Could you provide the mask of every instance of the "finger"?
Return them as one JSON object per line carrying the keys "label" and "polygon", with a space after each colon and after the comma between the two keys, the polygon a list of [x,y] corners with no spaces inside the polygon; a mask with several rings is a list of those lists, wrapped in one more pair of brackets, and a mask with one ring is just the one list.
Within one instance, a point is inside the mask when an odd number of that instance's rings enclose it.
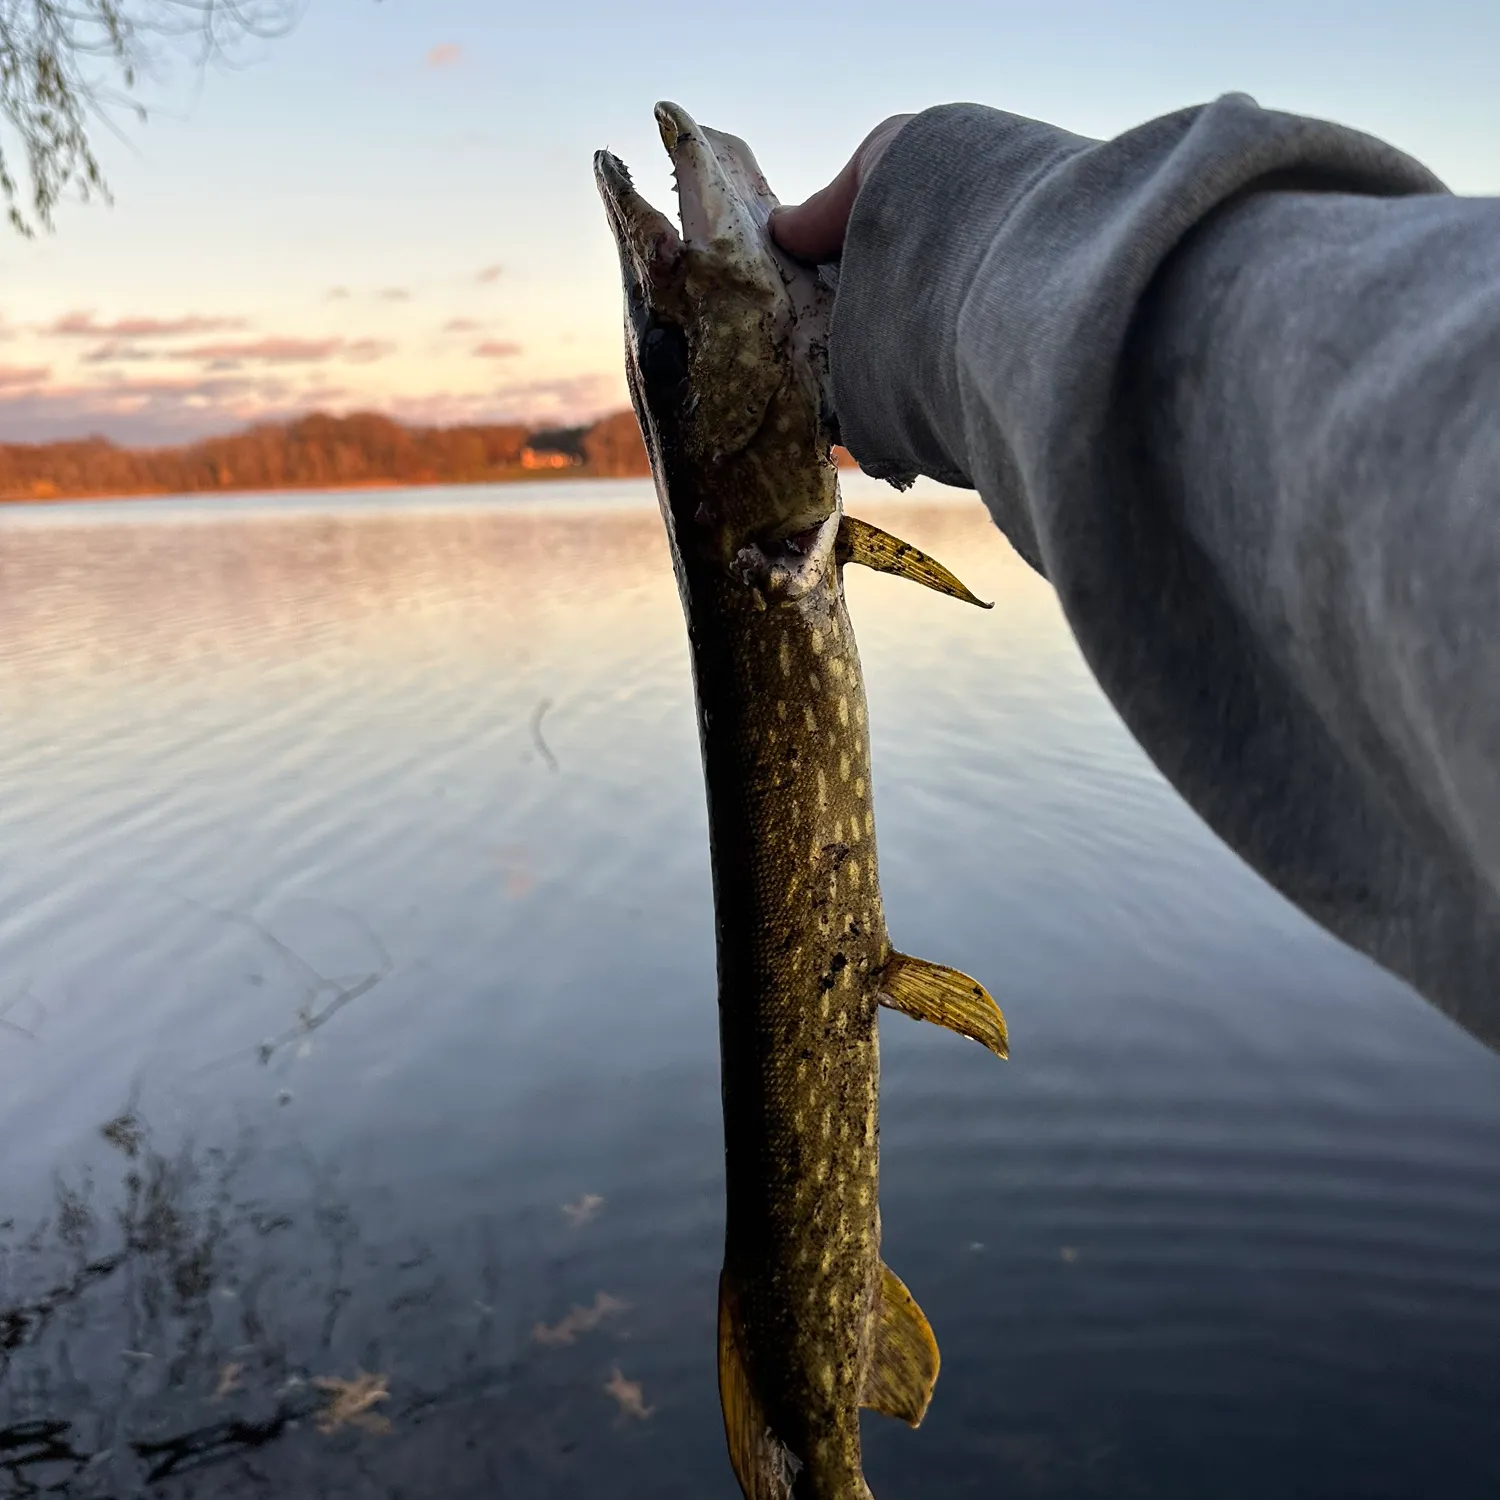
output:
{"label": "finger", "polygon": [[858,186],[858,158],[849,162],[834,181],[799,205],[782,207],[772,215],[769,226],[772,237],[788,253],[800,260],[815,264],[836,259],[841,251],[848,221]]}
{"label": "finger", "polygon": [[834,181],[801,204],[776,209],[769,224],[772,237],[786,252],[806,262],[819,263],[837,259],[842,250],[849,218],[861,185],[899,131],[915,116],[909,113],[890,117],[875,126]]}

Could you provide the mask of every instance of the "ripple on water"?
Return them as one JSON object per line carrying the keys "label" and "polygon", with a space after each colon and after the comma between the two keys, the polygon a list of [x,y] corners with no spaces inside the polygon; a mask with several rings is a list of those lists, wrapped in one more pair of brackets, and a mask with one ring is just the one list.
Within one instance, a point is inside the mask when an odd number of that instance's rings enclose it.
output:
{"label": "ripple on water", "polygon": [[[728,1495],[711,1360],[722,1202],[712,931],[703,804],[682,622],[649,486],[10,509],[0,520],[0,1222],[0,1434],[32,1420],[66,1423],[48,1473],[80,1493],[125,1492],[212,1457],[194,1481],[223,1494]],[[1494,1412],[1500,1391],[1500,1111],[1494,1058],[1268,893],[1172,797],[1089,682],[1048,590],[1005,549],[973,500],[882,501],[857,481],[858,508],[952,563],[997,609],[983,614],[876,576],[851,580],[851,605],[867,670],[887,907],[898,943],[988,981],[1011,1019],[1013,1062],[892,1016],[882,1030],[885,1249],[939,1331],[945,1372],[922,1432],[867,1423],[871,1486],[879,1496],[1391,1497],[1495,1494]],[[318,1380],[363,1371],[387,1380],[389,1434],[317,1430]],[[559,1340],[571,1308],[607,1310]],[[640,1385],[642,1418],[612,1395]]]}

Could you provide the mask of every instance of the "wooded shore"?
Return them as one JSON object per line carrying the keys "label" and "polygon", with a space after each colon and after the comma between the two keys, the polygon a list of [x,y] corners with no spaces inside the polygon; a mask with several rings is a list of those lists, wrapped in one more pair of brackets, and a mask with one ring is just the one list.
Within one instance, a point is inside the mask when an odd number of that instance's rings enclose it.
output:
{"label": "wooded shore", "polygon": [[[326,489],[345,490],[508,482],[555,478],[620,478],[649,476],[650,467],[634,414],[626,410],[574,427],[535,428],[519,424],[410,427],[378,414],[331,415],[315,413],[286,422],[256,425],[237,433],[180,446],[132,450],[99,437],[51,444],[0,444],[0,501],[27,502],[89,498],[130,498],[156,495]],[[840,466],[852,466],[852,458],[838,450]]]}

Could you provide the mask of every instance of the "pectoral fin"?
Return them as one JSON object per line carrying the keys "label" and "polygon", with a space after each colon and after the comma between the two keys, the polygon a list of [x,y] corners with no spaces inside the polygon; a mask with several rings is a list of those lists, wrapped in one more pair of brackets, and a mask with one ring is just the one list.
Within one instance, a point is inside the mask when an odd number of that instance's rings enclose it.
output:
{"label": "pectoral fin", "polygon": [[888,1266],[881,1265],[881,1282],[876,1303],[876,1332],[872,1358],[860,1404],[918,1427],[926,1412],[939,1370],[940,1356],[935,1337],[925,1317],[907,1288]]}
{"label": "pectoral fin", "polygon": [[721,1273],[719,1290],[718,1361],[720,1399],[731,1463],[745,1500],[792,1500],[786,1450],[770,1429],[752,1385],[744,1358],[735,1298],[726,1273]]}
{"label": "pectoral fin", "polygon": [[933,1022],[980,1042],[1002,1059],[1008,1058],[1007,1026],[999,1007],[983,986],[962,972],[896,952],[878,978],[878,991],[881,1002],[914,1018]]}
{"label": "pectoral fin", "polygon": [[848,515],[841,517],[835,552],[841,564],[855,563],[912,580],[940,592],[989,610],[993,605],[980,600],[947,569],[918,549],[870,524]]}

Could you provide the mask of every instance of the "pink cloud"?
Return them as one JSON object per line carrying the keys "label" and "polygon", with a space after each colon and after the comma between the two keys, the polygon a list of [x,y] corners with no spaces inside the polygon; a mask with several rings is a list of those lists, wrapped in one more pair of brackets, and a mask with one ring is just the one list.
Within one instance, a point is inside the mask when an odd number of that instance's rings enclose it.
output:
{"label": "pink cloud", "polygon": [[507,383],[496,388],[491,397],[509,410],[525,416],[517,419],[558,418],[581,421],[624,406],[629,401],[622,373],[593,372],[568,376],[533,379]]}
{"label": "pink cloud", "polygon": [[456,65],[462,59],[462,47],[455,43],[444,43],[433,47],[427,55],[426,62],[429,68],[440,69]]}
{"label": "pink cloud", "polygon": [[522,351],[522,345],[509,341],[486,340],[474,348],[473,353],[476,357],[489,358],[509,358],[519,355]]}
{"label": "pink cloud", "polygon": [[192,315],[166,319],[150,317],[123,318],[107,324],[97,322],[92,313],[76,312],[61,317],[42,330],[45,335],[55,337],[114,338],[161,338],[242,329],[248,326],[247,320],[236,317],[208,317]]}
{"label": "pink cloud", "polygon": [[517,381],[503,384],[485,394],[438,392],[419,397],[396,398],[377,405],[367,398],[348,409],[376,410],[410,425],[441,425],[517,422],[535,426],[580,424],[629,404],[622,374],[611,372]]}
{"label": "pink cloud", "polygon": [[197,346],[172,352],[171,357],[178,360],[202,362],[211,369],[234,369],[246,361],[268,364],[317,364],[339,358],[350,362],[365,364],[377,361],[394,352],[397,346],[393,342],[371,338],[348,340],[337,337],[314,340],[280,336],[245,342],[230,342]]}
{"label": "pink cloud", "polygon": [[457,317],[448,321],[444,327],[444,331],[452,333],[466,333],[479,331],[483,325],[477,321],[469,318]]}
{"label": "pink cloud", "polygon": [[155,360],[159,357],[157,352],[139,345],[116,340],[111,340],[98,346],[83,357],[83,363],[90,364],[121,363]]}
{"label": "pink cloud", "polygon": [[342,351],[342,358],[355,363],[370,363],[381,359],[394,352],[396,345],[391,342],[367,338],[347,344]]}
{"label": "pink cloud", "polygon": [[423,397],[398,399],[387,403],[384,410],[396,419],[413,424],[450,425],[463,423],[516,422],[531,425],[566,425],[581,423],[626,406],[629,400],[622,373],[609,372],[523,380],[502,383],[485,394],[434,393]]}
{"label": "pink cloud", "polygon": [[235,375],[190,376],[117,380],[101,385],[53,386],[29,392],[0,392],[0,441],[45,442],[98,434],[128,445],[141,446],[184,442],[221,433],[252,423],[293,415],[335,400],[332,387],[298,387],[279,377]]}
{"label": "pink cloud", "polygon": [[35,386],[46,381],[50,375],[50,367],[36,366],[29,367],[0,365],[0,388],[5,388]]}
{"label": "pink cloud", "polygon": [[142,402],[163,397],[188,400],[239,395],[258,390],[263,394],[288,390],[283,381],[262,379],[246,375],[231,376],[140,377],[112,381],[105,385],[91,386],[60,385],[47,388],[46,395],[58,399],[92,397],[105,409],[128,409]]}
{"label": "pink cloud", "polygon": [[287,337],[267,337],[259,340],[201,345],[173,351],[171,357],[182,360],[209,362],[241,361],[246,360],[268,363],[317,363],[333,358],[344,346],[345,341],[337,338],[310,340]]}
{"label": "pink cloud", "polygon": [[357,400],[358,393],[351,391],[348,387],[329,383],[306,386],[297,393],[306,410],[337,405],[346,405],[352,400]]}
{"label": "pink cloud", "polygon": [[477,279],[480,283],[491,284],[497,281],[503,272],[503,267],[499,264],[494,264],[481,269],[477,274]]}
{"label": "pink cloud", "polygon": [[296,365],[269,371],[185,372],[180,375],[124,376],[98,384],[42,386],[48,372],[42,367],[0,371],[0,441],[44,442],[97,434],[134,446],[186,442],[226,432],[256,422],[281,421],[315,409],[343,412],[374,409],[407,423],[442,425],[472,422],[522,422],[536,426],[580,423],[627,405],[621,371],[503,382],[483,394],[436,392],[425,396],[373,401],[368,391],[352,390],[329,381],[322,367],[309,367],[300,381]]}

